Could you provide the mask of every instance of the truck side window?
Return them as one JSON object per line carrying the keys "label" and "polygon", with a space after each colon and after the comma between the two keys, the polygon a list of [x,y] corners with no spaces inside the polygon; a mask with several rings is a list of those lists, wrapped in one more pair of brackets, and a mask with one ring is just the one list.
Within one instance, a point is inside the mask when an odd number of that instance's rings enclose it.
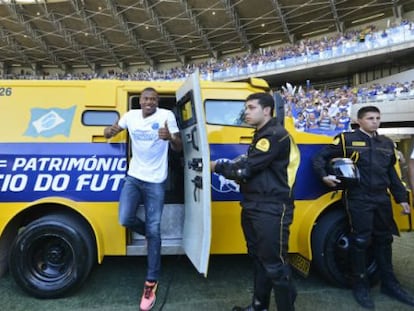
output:
{"label": "truck side window", "polygon": [[206,122],[209,124],[231,126],[235,126],[251,127],[244,122],[244,109],[245,101],[216,100],[205,100]]}
{"label": "truck side window", "polygon": [[119,113],[116,111],[104,111],[88,110],[82,113],[82,123],[87,126],[108,126],[113,124],[119,117]]}

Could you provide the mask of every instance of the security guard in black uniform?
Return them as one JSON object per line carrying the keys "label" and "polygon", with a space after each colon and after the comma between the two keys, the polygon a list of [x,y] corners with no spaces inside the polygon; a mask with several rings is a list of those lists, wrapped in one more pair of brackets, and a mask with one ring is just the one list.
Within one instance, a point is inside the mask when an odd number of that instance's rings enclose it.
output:
{"label": "security guard in black uniform", "polygon": [[337,186],[340,180],[327,171],[328,163],[332,158],[341,157],[350,158],[358,168],[360,175],[360,181],[359,185],[347,188],[344,192],[347,211],[351,227],[350,240],[350,258],[354,276],[353,289],[354,298],[363,308],[374,309],[374,304],[370,295],[370,288],[366,268],[366,251],[369,246],[373,245],[375,259],[380,272],[381,292],[414,307],[414,298],[403,289],[394,274],[392,264],[392,249],[393,235],[398,233],[393,217],[389,191],[402,208],[402,213],[410,214],[410,207],[407,201],[407,191],[397,174],[394,166],[397,160],[394,144],[390,139],[377,133],[380,123],[380,110],[374,106],[365,106],[360,109],[357,114],[359,129],[352,132],[346,132],[335,137],[333,144],[326,146],[313,158],[313,166],[325,184],[331,187]]}
{"label": "security guard in black uniform", "polygon": [[229,179],[236,180],[240,185],[240,190],[243,195],[242,205],[242,226],[246,241],[249,254],[252,258],[254,263],[254,292],[252,303],[246,308],[234,307],[232,311],[268,310],[272,288],[273,288],[278,311],[293,311],[296,291],[291,279],[291,271],[286,259],[288,249],[289,227],[293,218],[293,208],[292,187],[294,183],[300,159],[298,149],[288,132],[273,118],[274,102],[272,95],[265,93],[256,93],[251,95],[246,99],[245,112],[245,122],[257,128],[246,156],[239,157],[236,161],[219,162],[211,161],[211,169]]}

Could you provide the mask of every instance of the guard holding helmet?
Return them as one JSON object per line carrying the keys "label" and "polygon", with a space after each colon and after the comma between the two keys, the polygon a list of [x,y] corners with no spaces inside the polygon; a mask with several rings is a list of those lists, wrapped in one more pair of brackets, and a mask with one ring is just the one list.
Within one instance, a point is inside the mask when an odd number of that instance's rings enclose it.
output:
{"label": "guard holding helmet", "polygon": [[328,168],[328,172],[332,178],[337,179],[341,182],[335,184],[338,189],[349,189],[347,188],[358,186],[360,182],[360,174],[358,168],[351,159],[347,158],[333,158],[330,162]]}
{"label": "guard holding helmet", "polygon": [[341,178],[329,171],[329,164],[332,158],[342,157],[351,159],[358,169],[360,176],[359,184],[348,184],[343,187],[347,211],[351,228],[350,239],[350,258],[353,276],[353,294],[356,301],[364,308],[374,309],[374,304],[370,296],[369,285],[366,268],[366,255],[369,245],[373,246],[375,259],[379,268],[381,284],[381,292],[409,305],[414,306],[414,298],[402,288],[395,276],[392,265],[392,247],[393,235],[398,233],[393,217],[390,197],[388,191],[390,191],[397,203],[401,203],[402,213],[410,214],[410,207],[407,201],[407,192],[396,171],[394,166],[397,160],[394,144],[390,139],[377,133],[380,123],[380,110],[374,106],[365,106],[359,110],[357,116],[359,128],[353,132],[345,132],[335,137],[333,143],[325,147],[314,157],[313,162],[314,169],[327,186],[336,187],[342,183]]}

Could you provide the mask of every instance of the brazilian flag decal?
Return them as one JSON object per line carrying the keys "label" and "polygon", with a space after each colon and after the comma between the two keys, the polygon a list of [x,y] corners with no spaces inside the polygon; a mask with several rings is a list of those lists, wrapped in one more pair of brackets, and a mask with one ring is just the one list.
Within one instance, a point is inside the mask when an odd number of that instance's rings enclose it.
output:
{"label": "brazilian flag decal", "polygon": [[51,108],[47,109],[41,108],[35,108],[31,109],[31,119],[27,128],[24,134],[26,136],[37,137],[41,136],[46,137],[52,137],[58,135],[63,135],[69,137],[76,106],[71,107],[66,109],[56,108]]}

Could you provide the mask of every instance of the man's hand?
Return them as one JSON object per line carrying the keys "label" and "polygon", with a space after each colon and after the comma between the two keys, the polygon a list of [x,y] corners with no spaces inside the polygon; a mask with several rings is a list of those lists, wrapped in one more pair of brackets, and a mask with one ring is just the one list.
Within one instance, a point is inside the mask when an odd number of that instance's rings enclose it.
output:
{"label": "man's hand", "polygon": [[165,140],[170,142],[171,147],[174,151],[178,151],[178,152],[182,150],[182,142],[179,133],[175,133],[173,134],[169,131],[168,122],[167,120],[166,120],[163,128],[159,128],[158,131],[158,135],[160,139]]}
{"label": "man's hand", "polygon": [[409,206],[408,202],[401,202],[400,204],[403,209],[402,214],[407,215],[409,215],[411,213],[410,204]]}
{"label": "man's hand", "polygon": [[114,136],[123,130],[118,124],[118,119],[113,125],[105,128],[104,130],[104,134],[105,138],[109,139],[110,138]]}
{"label": "man's hand", "polygon": [[164,127],[158,129],[158,135],[160,139],[167,140],[172,140],[172,136],[170,132],[168,126],[168,124],[167,119],[164,124]]}
{"label": "man's hand", "polygon": [[336,185],[342,182],[340,180],[336,178],[337,177],[333,175],[329,175],[322,178],[323,182],[329,187],[333,187],[331,188],[338,186]]}

